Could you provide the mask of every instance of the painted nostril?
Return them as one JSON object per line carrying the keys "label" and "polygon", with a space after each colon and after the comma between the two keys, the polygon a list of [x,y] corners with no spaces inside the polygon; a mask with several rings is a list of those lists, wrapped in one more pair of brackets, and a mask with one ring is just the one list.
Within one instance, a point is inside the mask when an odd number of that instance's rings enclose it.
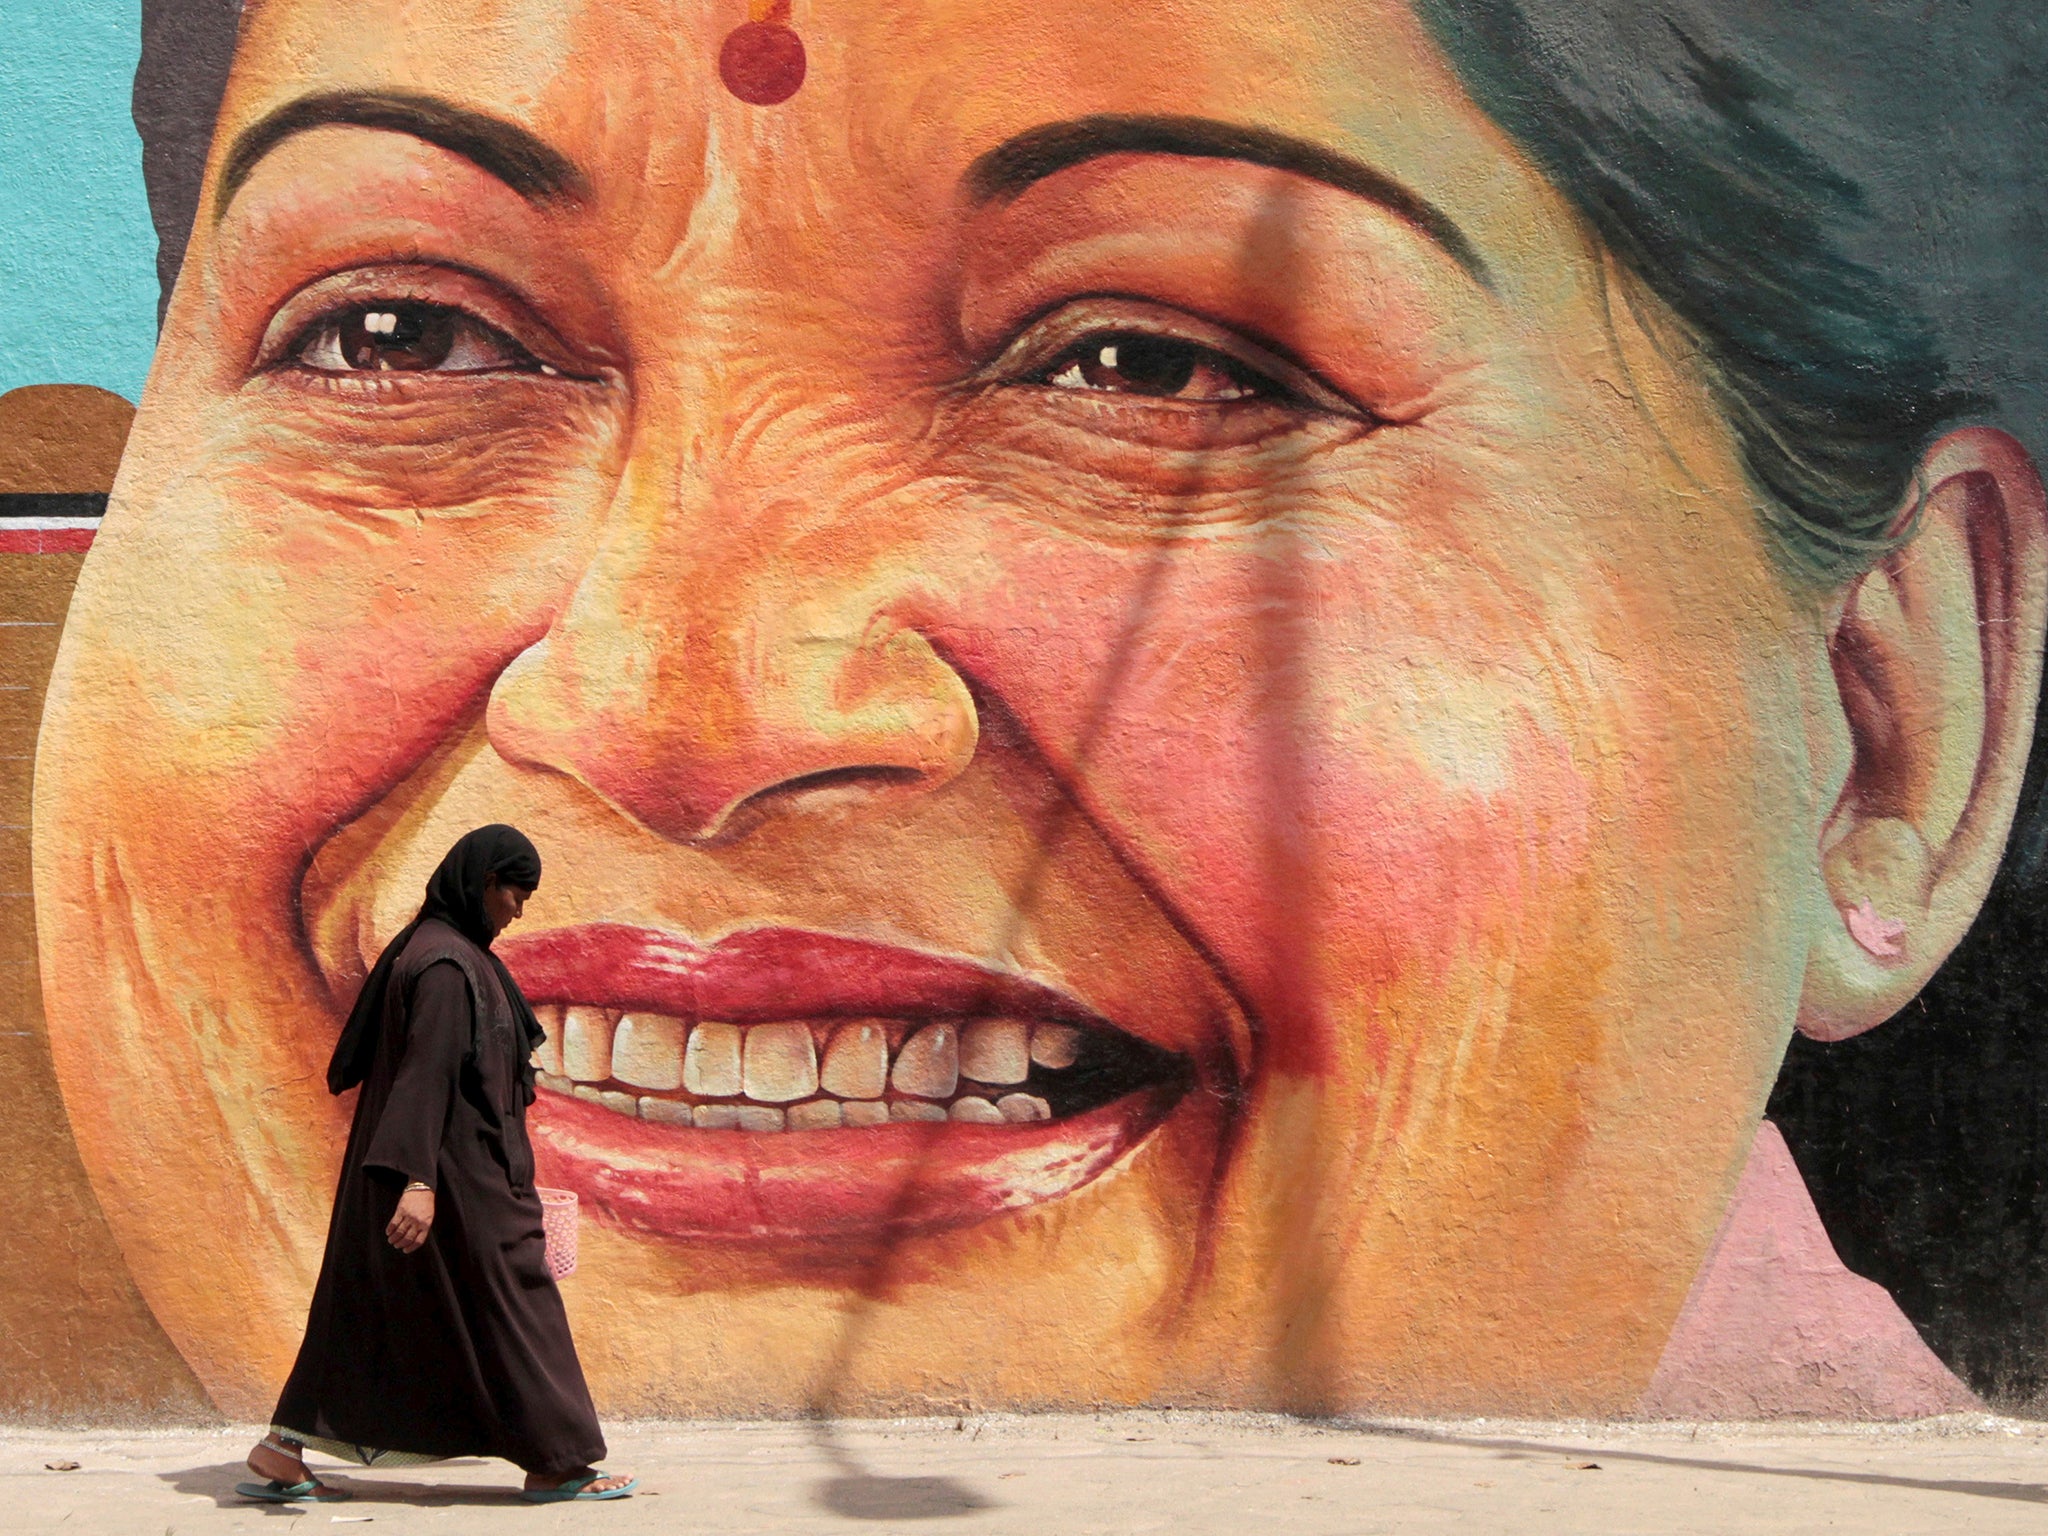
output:
{"label": "painted nostril", "polygon": [[783,794],[799,794],[815,790],[872,785],[912,786],[925,778],[924,772],[916,768],[879,764],[822,770],[795,777],[761,791],[756,795]]}
{"label": "painted nostril", "polygon": [[694,842],[725,835],[742,806],[759,812],[819,793],[895,793],[949,783],[973,759],[979,732],[975,702],[962,676],[916,630],[872,625],[842,639],[843,628],[779,614],[780,623],[682,630],[656,651],[643,627],[621,624],[614,604],[572,615],[507,665],[493,689],[486,713],[487,736],[499,757],[516,766],[562,775],[579,784],[636,825],[672,841]]}

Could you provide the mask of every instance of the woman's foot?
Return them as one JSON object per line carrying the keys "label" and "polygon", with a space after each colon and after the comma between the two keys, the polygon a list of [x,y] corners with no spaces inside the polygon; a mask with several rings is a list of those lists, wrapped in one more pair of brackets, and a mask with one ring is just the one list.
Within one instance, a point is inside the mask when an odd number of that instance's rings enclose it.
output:
{"label": "woman's foot", "polygon": [[253,1448],[245,1463],[257,1477],[288,1487],[311,1483],[315,1495],[339,1492],[318,1481],[304,1463],[302,1446],[272,1433],[268,1435]]}
{"label": "woman's foot", "polygon": [[630,1476],[616,1474],[600,1474],[595,1468],[584,1466],[564,1474],[556,1475],[527,1474],[523,1488],[528,1493],[553,1491],[590,1479],[594,1479],[578,1490],[580,1496],[595,1497],[627,1488],[635,1482]]}

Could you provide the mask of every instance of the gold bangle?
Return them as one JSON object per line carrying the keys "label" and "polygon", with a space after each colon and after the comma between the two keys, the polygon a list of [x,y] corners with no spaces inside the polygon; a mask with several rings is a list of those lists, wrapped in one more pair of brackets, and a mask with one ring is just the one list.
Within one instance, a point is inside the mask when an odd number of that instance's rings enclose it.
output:
{"label": "gold bangle", "polygon": [[433,1186],[420,1181],[411,1181],[405,1187],[405,1192],[422,1191],[433,1193]]}

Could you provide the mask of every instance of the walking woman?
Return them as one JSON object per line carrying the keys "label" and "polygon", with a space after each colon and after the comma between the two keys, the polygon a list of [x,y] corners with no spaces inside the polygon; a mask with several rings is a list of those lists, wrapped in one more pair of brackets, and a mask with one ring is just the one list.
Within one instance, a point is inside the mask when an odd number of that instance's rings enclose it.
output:
{"label": "walking woman", "polygon": [[538,885],[542,866],[532,842],[510,826],[491,824],[459,838],[432,875],[420,914],[387,945],[359,994],[328,1068],[332,1093],[362,1084],[301,1352],[275,1410],[272,1430],[247,1458],[261,1482],[238,1485],[244,1495],[274,1503],[347,1497],[314,1477],[302,1458],[307,1447],[367,1466],[413,1465],[454,1456],[497,1455],[526,1469],[525,1498],[538,1502],[623,1497],[636,1482],[594,1469],[605,1448],[556,1286],[545,1265],[543,1227],[524,1115],[534,1095],[531,1054],[544,1035],[513,977],[489,948]]}

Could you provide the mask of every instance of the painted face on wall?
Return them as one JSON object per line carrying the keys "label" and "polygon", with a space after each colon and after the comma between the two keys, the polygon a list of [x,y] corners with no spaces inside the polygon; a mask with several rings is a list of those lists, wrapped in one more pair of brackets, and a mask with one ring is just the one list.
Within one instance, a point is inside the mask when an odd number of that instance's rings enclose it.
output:
{"label": "painted face on wall", "polygon": [[1725,429],[1673,328],[1468,98],[1408,11],[1397,4],[878,0],[797,8],[809,70],[790,100],[754,106],[720,80],[725,4],[268,0],[247,19],[199,222],[110,514],[75,598],[38,765],[37,905],[53,1044],[83,1151],[145,1295],[223,1406],[260,1412],[291,1358],[347,1117],[321,1077],[346,1002],[455,836],[509,820],[541,846],[549,878],[500,948],[552,1030],[533,1127],[544,1176],[585,1196],[583,1267],[565,1289],[599,1400],[616,1411],[1128,1401],[1623,1409],[1648,1376],[1719,1215],[1842,900],[1823,867],[1853,748],[1829,653],[1846,604],[1782,574]]}

